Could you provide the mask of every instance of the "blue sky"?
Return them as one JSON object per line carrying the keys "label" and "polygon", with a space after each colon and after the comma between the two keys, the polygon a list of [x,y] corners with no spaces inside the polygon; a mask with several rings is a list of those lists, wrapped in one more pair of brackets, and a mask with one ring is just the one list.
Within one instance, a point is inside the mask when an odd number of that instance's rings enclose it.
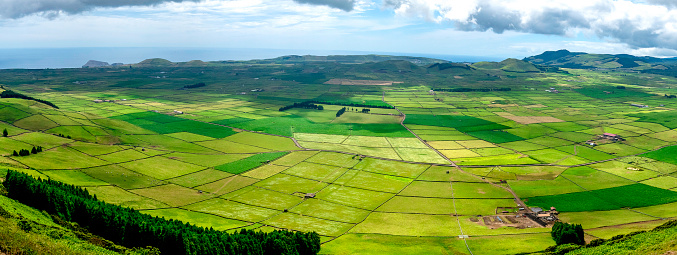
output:
{"label": "blue sky", "polygon": [[442,0],[118,0],[0,0],[0,48],[121,47],[186,47],[338,50],[376,52],[394,52],[503,57],[523,57],[538,54],[547,50],[565,49],[595,53],[622,53],[657,56],[677,56],[677,1],[671,0]]}

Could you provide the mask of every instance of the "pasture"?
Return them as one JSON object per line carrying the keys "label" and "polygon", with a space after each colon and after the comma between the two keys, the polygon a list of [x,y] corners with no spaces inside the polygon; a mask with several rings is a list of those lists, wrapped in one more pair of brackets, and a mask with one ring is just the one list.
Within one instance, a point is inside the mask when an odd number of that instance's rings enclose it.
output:
{"label": "pasture", "polygon": [[[677,162],[673,157],[677,140],[673,113],[677,103],[650,93],[666,83],[645,78],[646,86],[607,96],[597,71],[580,71],[580,88],[553,93],[544,90],[567,83],[571,76],[558,73],[511,74],[511,78],[496,70],[490,75],[437,76],[432,74],[385,72],[354,73],[333,77],[303,73],[293,65],[229,65],[221,67],[204,67],[205,75],[179,68],[140,68],[107,74],[105,81],[87,86],[73,84],[72,80],[97,79],[101,74],[88,70],[36,70],[47,78],[34,80],[21,71],[0,71],[6,86],[58,104],[60,110],[19,99],[0,99],[0,128],[8,131],[7,137],[0,137],[2,167],[85,187],[103,201],[137,209],[148,214],[233,232],[243,228],[267,231],[282,229],[319,232],[323,241],[322,254],[375,253],[421,254],[443,252],[465,254],[469,250],[511,254],[541,250],[553,244],[546,228],[489,227],[477,222],[477,216],[495,216],[498,207],[516,207],[511,189],[530,206],[557,207],[564,221],[581,224],[599,238],[652,227],[656,219],[677,217]],[[512,88],[504,91],[496,90],[458,92],[430,91],[431,84],[449,84],[450,88],[474,88],[477,84]],[[324,110],[296,108],[280,111],[280,107],[311,100],[322,102]],[[665,105],[660,109],[631,107],[627,102],[632,100]],[[14,156],[12,151],[41,146],[45,151],[25,156]],[[209,85],[188,92],[177,88],[203,81]],[[172,74],[161,82],[145,78],[160,72]],[[629,77],[609,73],[614,84]],[[615,133],[623,139],[605,138],[604,133]],[[337,110],[347,107],[345,114],[336,117]]]}

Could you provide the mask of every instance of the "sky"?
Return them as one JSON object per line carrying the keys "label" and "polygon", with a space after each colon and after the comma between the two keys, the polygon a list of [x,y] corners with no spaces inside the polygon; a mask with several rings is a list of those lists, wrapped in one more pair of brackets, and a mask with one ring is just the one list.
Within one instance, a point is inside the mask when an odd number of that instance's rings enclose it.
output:
{"label": "sky", "polygon": [[522,58],[551,50],[565,49],[593,53],[619,53],[665,57],[677,56],[677,0],[370,0],[0,0],[0,49],[33,48],[111,47],[182,47],[287,49],[414,53]]}

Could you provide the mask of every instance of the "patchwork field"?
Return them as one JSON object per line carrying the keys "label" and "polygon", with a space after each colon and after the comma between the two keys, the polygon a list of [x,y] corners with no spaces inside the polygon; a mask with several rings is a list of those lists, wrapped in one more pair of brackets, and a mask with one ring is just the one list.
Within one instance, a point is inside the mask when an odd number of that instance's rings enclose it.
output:
{"label": "patchwork field", "polygon": [[[0,128],[8,132],[0,141],[1,169],[15,169],[37,176],[85,187],[103,201],[137,209],[144,213],[227,231],[242,229],[315,231],[321,235],[323,254],[455,254],[481,253],[506,254],[540,251],[554,244],[546,227],[523,227],[507,218],[524,202],[528,207],[557,208],[563,221],[580,224],[594,237],[604,238],[650,228],[677,216],[677,124],[673,120],[677,102],[666,97],[676,79],[641,73],[607,73],[569,69],[565,72],[513,73],[489,69],[439,75],[428,69],[415,70],[376,68],[369,72],[341,69],[342,75],[312,73],[342,67],[318,62],[305,66],[269,64],[186,68],[160,67],[113,69],[104,74],[96,69],[0,71],[3,86],[59,105],[59,110],[34,101],[9,98],[0,99]],[[617,88],[600,83],[641,84],[643,93],[619,92],[610,97],[602,91]],[[559,86],[574,78],[582,80],[577,90]],[[298,107],[293,104],[312,101],[323,107]],[[209,85],[188,90],[182,86],[201,82]],[[641,102],[652,107],[639,109],[626,102]],[[73,81],[101,80],[86,87]],[[150,79],[161,72],[167,73],[168,79]],[[561,93],[546,92],[552,87],[558,87]],[[29,155],[13,154],[28,149]]]}

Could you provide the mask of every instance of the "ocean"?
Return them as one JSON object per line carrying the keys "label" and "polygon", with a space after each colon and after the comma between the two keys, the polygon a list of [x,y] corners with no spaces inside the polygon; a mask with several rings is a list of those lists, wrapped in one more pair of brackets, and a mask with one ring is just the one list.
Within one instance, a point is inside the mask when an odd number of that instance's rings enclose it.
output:
{"label": "ocean", "polygon": [[58,68],[79,68],[90,60],[104,61],[110,63],[122,63],[126,64],[137,63],[150,58],[161,58],[176,62],[184,62],[192,60],[212,61],[231,60],[244,60],[273,58],[286,55],[360,55],[369,54],[392,55],[424,57],[434,58],[457,62],[501,61],[503,58],[495,57],[453,55],[409,53],[377,52],[317,50],[269,49],[204,48],[164,48],[142,47],[98,47],[94,48],[36,48],[14,49],[0,49],[0,69],[35,69]]}

